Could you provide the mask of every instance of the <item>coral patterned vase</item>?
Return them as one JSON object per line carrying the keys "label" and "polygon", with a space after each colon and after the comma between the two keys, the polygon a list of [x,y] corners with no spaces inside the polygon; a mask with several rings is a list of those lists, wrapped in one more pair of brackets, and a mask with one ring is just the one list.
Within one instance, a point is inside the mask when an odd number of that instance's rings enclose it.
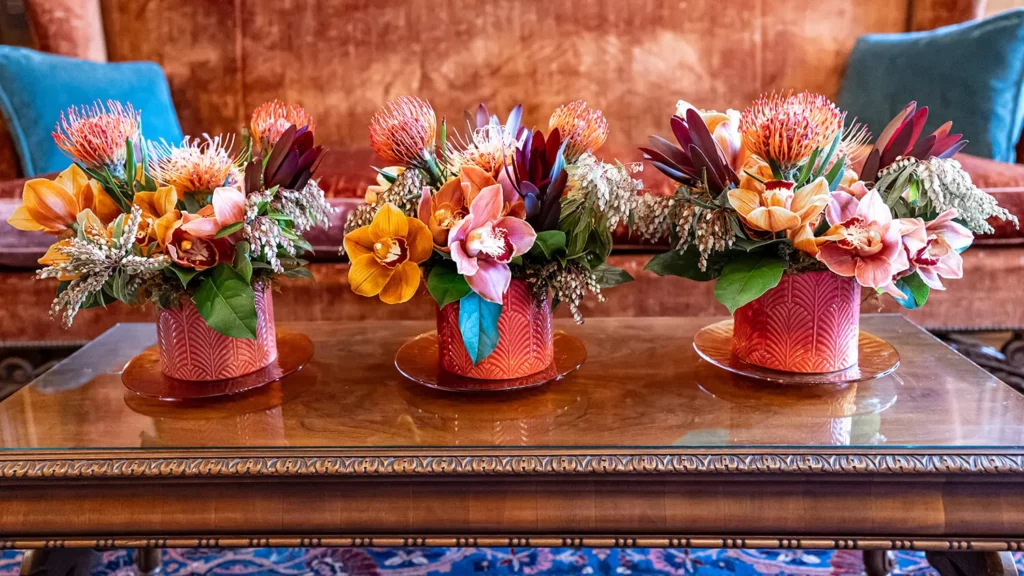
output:
{"label": "coral patterned vase", "polygon": [[853,278],[842,277],[828,271],[817,271],[784,276],[779,284],[754,301],[737,309],[734,315],[733,353],[745,362],[776,370],[807,373],[821,373],[846,369],[858,361],[859,318],[861,289]]}
{"label": "coral patterned vase", "polygon": [[177,379],[195,381],[210,381],[237,377],[264,368],[277,358],[276,335],[271,291],[269,285],[254,287],[257,316],[257,336],[255,340],[227,337],[209,328],[191,300],[183,301],[177,309],[160,309],[157,321],[157,333],[162,372],[166,375]]}
{"label": "coral patterned vase", "polygon": [[536,373],[548,367],[553,362],[553,334],[550,296],[543,300],[538,300],[525,281],[513,279],[504,297],[502,310],[498,323],[499,337],[496,349],[478,364],[474,366],[464,345],[458,323],[459,303],[454,301],[438,311],[437,320],[438,346],[441,366],[444,370],[459,375],[473,378],[494,380],[518,378]]}

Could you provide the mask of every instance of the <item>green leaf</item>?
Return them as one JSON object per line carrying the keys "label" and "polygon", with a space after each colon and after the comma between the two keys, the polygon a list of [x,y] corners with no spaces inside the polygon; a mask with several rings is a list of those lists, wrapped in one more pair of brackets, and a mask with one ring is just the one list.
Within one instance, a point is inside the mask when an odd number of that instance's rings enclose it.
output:
{"label": "green leaf", "polygon": [[566,244],[566,234],[560,230],[549,230],[537,233],[535,242],[529,253],[536,256],[543,255],[546,259],[551,259],[559,252],[565,250]]}
{"label": "green leaf", "polygon": [[672,250],[657,255],[651,259],[644,268],[660,276],[672,275],[697,281],[710,281],[718,276],[710,270],[699,270],[699,251],[693,247],[689,247],[684,251]]}
{"label": "green leaf", "polygon": [[896,281],[896,287],[907,297],[903,298],[894,298],[902,307],[912,310],[923,306],[927,301],[930,294],[930,287],[922,280],[917,272]]}
{"label": "green leaf", "polygon": [[243,225],[243,221],[239,221],[228,225],[223,227],[216,233],[215,238],[223,238],[235,233],[242,229]]}
{"label": "green leaf", "polygon": [[129,137],[126,141],[125,178],[129,191],[134,195],[137,166],[135,157],[134,146],[132,141]]}
{"label": "green leaf", "polygon": [[268,217],[269,217],[275,220],[282,221],[293,221],[293,218],[291,216],[281,212],[272,210],[268,213]]}
{"label": "green leaf", "polygon": [[459,300],[459,326],[465,347],[474,365],[478,364],[494,351],[499,340],[498,322],[502,309],[502,305],[487,301],[474,292],[471,292]]}
{"label": "green leaf", "polygon": [[845,173],[845,159],[841,157],[836,162],[830,171],[825,174],[825,178],[829,185],[829,190],[834,191],[837,189]]}
{"label": "green leaf", "polygon": [[787,264],[783,258],[761,255],[747,254],[733,259],[725,265],[715,287],[715,297],[733,313],[740,307],[756,299],[779,283]]}
{"label": "green leaf", "polygon": [[315,278],[310,271],[306,268],[294,268],[286,271],[282,274],[286,277],[293,278],[306,278],[315,282]]}
{"label": "green leaf", "polygon": [[190,192],[183,195],[182,201],[181,201],[185,210],[186,211],[193,214],[198,212],[200,208],[200,205],[195,193]]}
{"label": "green leaf", "polygon": [[603,264],[593,269],[593,273],[596,279],[598,284],[602,289],[609,288],[632,281],[633,277],[625,270],[608,264]]}
{"label": "green leaf", "polygon": [[249,259],[250,245],[247,241],[240,241],[235,244],[235,255],[233,265],[234,269],[244,278],[246,282],[251,282],[253,267]]}
{"label": "green leaf", "polygon": [[766,246],[782,243],[787,243],[791,241],[786,238],[775,238],[764,240],[751,240],[743,238],[739,238],[734,241],[734,247],[746,252],[750,252]]}
{"label": "green leaf", "polygon": [[447,266],[438,265],[432,269],[427,280],[427,287],[430,294],[437,302],[440,308],[450,303],[457,301],[468,295],[471,290],[464,277],[455,270]]}
{"label": "green leaf", "polygon": [[200,271],[192,269],[183,268],[175,264],[168,267],[179,279],[181,282],[183,287],[187,288],[189,283]]}
{"label": "green leaf", "polygon": [[253,291],[250,285],[240,274],[227,264],[221,263],[213,269],[212,274],[204,278],[193,298],[199,312],[212,329],[228,337],[255,339],[257,320]]}

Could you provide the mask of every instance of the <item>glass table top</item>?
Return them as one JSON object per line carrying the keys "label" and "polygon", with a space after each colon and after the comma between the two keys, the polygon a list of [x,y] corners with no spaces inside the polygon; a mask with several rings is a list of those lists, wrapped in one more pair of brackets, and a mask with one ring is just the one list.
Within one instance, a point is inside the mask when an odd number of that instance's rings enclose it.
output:
{"label": "glass table top", "polygon": [[1015,448],[1024,444],[1024,397],[898,315],[865,315],[861,327],[893,343],[902,355],[898,371],[879,380],[841,386],[788,386],[748,381],[702,361],[691,346],[694,333],[713,320],[680,318],[592,319],[582,326],[560,321],[558,327],[584,340],[589,355],[581,370],[560,381],[540,388],[516,392],[463,394],[435,391],[405,380],[394,367],[394,355],[404,341],[432,329],[430,322],[285,323],[281,326],[308,334],[315,344],[314,361],[299,373],[258,391],[224,400],[169,404],[136,396],[121,385],[119,371],[129,359],[156,342],[152,324],[120,324],[0,404],[0,451],[248,448],[271,447],[363,449],[587,447],[616,449],[755,448],[788,450],[827,447],[869,447],[874,449]]}

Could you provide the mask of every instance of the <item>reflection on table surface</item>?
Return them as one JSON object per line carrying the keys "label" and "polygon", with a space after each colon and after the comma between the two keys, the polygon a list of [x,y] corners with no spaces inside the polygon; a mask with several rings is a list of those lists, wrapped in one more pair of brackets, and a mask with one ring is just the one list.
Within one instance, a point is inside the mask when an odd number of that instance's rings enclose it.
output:
{"label": "reflection on table surface", "polygon": [[169,404],[137,397],[123,388],[118,371],[131,357],[155,343],[155,330],[148,324],[120,324],[26,388],[0,404],[0,449],[60,449],[230,447],[496,447],[563,446],[668,448],[682,446],[887,446],[891,447],[1010,446],[1024,445],[1024,397],[897,315],[864,316],[862,327],[896,345],[903,363],[892,376],[840,387],[775,385],[746,380],[701,361],[691,346],[692,335],[709,320],[668,318],[594,319],[579,327],[567,322],[558,326],[586,342],[589,358],[580,370],[561,381],[541,388],[508,393],[455,394],[432,390],[405,380],[393,366],[394,354],[403,342],[432,328],[428,322],[285,324],[312,337],[316,350],[312,364],[279,383],[227,400]]}

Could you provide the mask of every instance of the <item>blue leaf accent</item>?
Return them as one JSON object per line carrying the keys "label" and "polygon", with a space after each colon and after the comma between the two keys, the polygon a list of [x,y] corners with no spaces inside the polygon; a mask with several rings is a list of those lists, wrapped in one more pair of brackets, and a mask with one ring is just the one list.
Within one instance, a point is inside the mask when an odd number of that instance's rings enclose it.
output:
{"label": "blue leaf accent", "polygon": [[472,291],[459,300],[459,327],[465,347],[474,365],[478,364],[494,351],[497,346],[499,337],[498,328],[498,322],[503,306],[485,300],[476,293]]}

